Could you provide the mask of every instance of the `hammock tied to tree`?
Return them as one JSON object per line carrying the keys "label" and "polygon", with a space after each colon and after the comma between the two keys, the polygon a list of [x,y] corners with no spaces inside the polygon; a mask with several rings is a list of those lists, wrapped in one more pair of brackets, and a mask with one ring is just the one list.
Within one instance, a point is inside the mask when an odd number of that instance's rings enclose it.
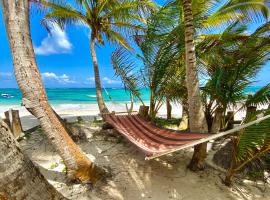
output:
{"label": "hammock tied to tree", "polygon": [[113,113],[115,114],[107,114],[103,115],[104,120],[108,123],[112,125],[117,131],[138,147],[141,151],[145,153],[146,155],[145,159],[148,160],[152,159],[194,146],[212,140],[231,134],[267,119],[270,118],[270,115],[263,116],[254,121],[241,125],[233,129],[215,134],[211,134],[194,133],[172,130],[155,126],[154,124],[150,122],[145,120],[137,114],[122,115]]}

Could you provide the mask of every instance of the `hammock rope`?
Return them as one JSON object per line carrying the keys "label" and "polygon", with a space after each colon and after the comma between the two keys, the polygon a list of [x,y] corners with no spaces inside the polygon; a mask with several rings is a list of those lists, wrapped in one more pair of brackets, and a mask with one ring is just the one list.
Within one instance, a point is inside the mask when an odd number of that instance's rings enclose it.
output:
{"label": "hammock rope", "polygon": [[[122,103],[117,103],[119,102],[114,101],[112,97],[105,87],[103,85],[103,88],[110,101],[112,105],[112,111],[115,111],[118,107],[118,110],[120,106],[122,109],[120,110],[124,110],[128,112],[129,112],[129,108],[127,107],[128,103],[126,102],[125,101],[125,105],[124,107]],[[130,102],[131,104],[133,103],[131,102]]]}

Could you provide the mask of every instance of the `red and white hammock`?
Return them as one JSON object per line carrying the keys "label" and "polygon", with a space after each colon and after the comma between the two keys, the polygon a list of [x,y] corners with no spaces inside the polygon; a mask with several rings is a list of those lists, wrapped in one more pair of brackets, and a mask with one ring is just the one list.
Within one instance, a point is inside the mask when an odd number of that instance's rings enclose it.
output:
{"label": "red and white hammock", "polygon": [[196,133],[184,132],[162,128],[156,126],[152,123],[143,119],[138,114],[132,115],[126,115],[105,114],[103,117],[105,121],[113,126],[117,131],[123,135],[130,141],[146,154],[146,158],[147,160],[155,158],[174,152],[184,149],[221,137],[238,131],[249,126],[264,120],[270,117],[270,115],[261,118],[254,121],[237,127],[228,131],[222,132],[215,134],[206,134]]}

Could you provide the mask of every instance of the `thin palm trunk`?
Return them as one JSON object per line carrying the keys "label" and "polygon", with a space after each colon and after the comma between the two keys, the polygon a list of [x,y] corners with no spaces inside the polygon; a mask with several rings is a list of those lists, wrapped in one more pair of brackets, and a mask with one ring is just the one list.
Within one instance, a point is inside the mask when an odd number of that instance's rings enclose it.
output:
{"label": "thin palm trunk", "polygon": [[172,107],[170,101],[170,99],[168,98],[166,98],[166,103],[167,115],[167,119],[171,119],[172,117]]}
{"label": "thin palm trunk", "polygon": [[152,87],[150,89],[150,103],[149,114],[151,121],[154,117],[155,119],[155,109],[156,105],[155,98],[156,95],[155,94],[153,84]]}
{"label": "thin palm trunk", "polygon": [[[188,95],[189,115],[190,131],[193,132],[207,133],[208,131],[206,119],[204,114],[203,107],[200,95],[198,76],[197,71],[196,64],[196,60],[194,39],[194,35],[193,18],[191,0],[183,0],[184,19],[185,31],[185,47],[186,61],[185,59],[186,65],[186,83],[187,87]],[[200,170],[204,168],[204,160],[206,156],[206,144],[202,144],[195,146],[193,157],[188,167],[192,170]]]}
{"label": "thin palm trunk", "polygon": [[1,165],[0,170],[0,199],[33,200],[57,200],[66,199],[52,186],[48,182],[40,172],[38,168],[32,163],[30,159],[21,152],[15,139],[11,133],[7,125],[0,119],[0,161]]}
{"label": "thin palm trunk", "polygon": [[210,126],[211,130],[210,133],[214,134],[219,132],[221,128],[222,118],[224,111],[223,109],[219,107],[219,108],[216,109],[214,118],[213,119],[211,127]]}
{"label": "thin palm trunk", "polygon": [[14,70],[17,82],[23,94],[23,104],[27,109],[31,113],[37,118],[39,119],[41,126],[53,146],[62,158],[67,167],[70,178],[74,179],[78,179],[82,181],[89,181],[94,182],[98,177],[97,168],[93,164],[73,141],[57,117],[49,104],[40,73],[38,69],[32,44],[30,31],[29,18],[29,0],[22,0],[18,1],[10,0],[3,0],[2,2],[3,12],[5,20],[6,29],[12,54]]}
{"label": "thin palm trunk", "polygon": [[188,105],[187,100],[183,100],[182,103],[182,116],[181,121],[178,128],[180,130],[187,130],[189,129],[189,125],[188,110]]}
{"label": "thin palm trunk", "polygon": [[90,44],[91,54],[94,70],[95,82],[96,92],[97,100],[99,108],[101,114],[108,113],[109,113],[109,111],[105,104],[102,94],[101,83],[99,71],[97,57],[95,49],[95,38],[93,34],[91,36],[91,40]]}

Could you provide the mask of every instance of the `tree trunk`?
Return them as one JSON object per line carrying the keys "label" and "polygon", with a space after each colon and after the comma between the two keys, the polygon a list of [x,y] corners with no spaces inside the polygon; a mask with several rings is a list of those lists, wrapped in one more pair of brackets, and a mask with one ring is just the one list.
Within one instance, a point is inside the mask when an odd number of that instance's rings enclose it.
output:
{"label": "tree trunk", "polygon": [[9,111],[6,111],[5,114],[6,118],[5,120],[10,129],[12,133],[15,138],[16,139],[17,139],[22,136],[24,135],[23,132],[23,131],[20,118],[19,116],[19,112],[20,111],[16,110],[9,109]]}
{"label": "tree trunk", "polygon": [[[196,60],[194,39],[194,35],[193,18],[191,0],[183,0],[184,19],[185,31],[185,47],[186,61],[185,59],[186,65],[186,80],[188,95],[189,115],[190,131],[192,132],[207,133],[208,131],[206,119],[204,113],[203,107],[200,95],[199,83],[198,78],[196,64]],[[200,170],[204,168],[204,160],[206,156],[206,143],[198,145],[196,147],[195,145],[193,157],[188,167],[192,170]]]}
{"label": "tree trunk", "polygon": [[0,161],[1,165],[0,170],[0,199],[4,199],[29,200],[53,200],[66,199],[52,186],[51,186],[40,172],[38,168],[32,163],[30,159],[21,152],[15,139],[11,133],[7,125],[0,119]]}
{"label": "tree trunk", "polygon": [[91,54],[94,70],[95,82],[96,92],[97,100],[99,108],[101,114],[109,113],[109,111],[105,104],[102,94],[101,83],[99,71],[97,57],[95,49],[95,38],[93,34],[91,34],[91,40],[90,44]]}
{"label": "tree trunk", "polygon": [[149,113],[148,115],[149,111],[149,106],[141,105],[139,108],[139,113],[138,114],[143,118],[146,120],[149,120]]}
{"label": "tree trunk", "polygon": [[226,130],[229,130],[234,128],[234,112],[232,111],[228,111],[226,116],[225,119],[227,125]]}
{"label": "tree trunk", "polygon": [[149,112],[149,116],[151,120],[154,118],[155,118],[155,92],[154,94],[153,89],[149,89],[151,90],[150,93],[150,103]]}
{"label": "tree trunk", "polygon": [[181,121],[178,128],[180,130],[188,130],[189,128],[189,122],[188,115],[188,111],[187,104],[186,106],[184,102],[183,101],[182,110],[182,116]]}
{"label": "tree trunk", "polygon": [[53,110],[49,104],[42,80],[36,61],[31,39],[29,19],[29,0],[22,0],[18,1],[10,0],[2,0],[3,13],[5,20],[6,29],[12,54],[15,76],[20,89],[21,89],[23,96],[23,104],[29,112],[33,114],[40,122],[42,128],[53,146],[62,158],[68,169],[68,173],[70,178],[88,182],[95,182],[100,176],[98,168],[88,159],[70,137],[64,127],[58,119]]}
{"label": "tree trunk", "polygon": [[223,110],[222,108],[217,108],[215,112],[215,114],[212,124],[210,133],[211,132],[213,134],[218,133],[220,131],[221,125],[222,120]]}
{"label": "tree trunk", "polygon": [[167,97],[166,99],[166,103],[167,113],[167,119],[171,119],[172,117],[172,107],[170,103],[170,101]]}

